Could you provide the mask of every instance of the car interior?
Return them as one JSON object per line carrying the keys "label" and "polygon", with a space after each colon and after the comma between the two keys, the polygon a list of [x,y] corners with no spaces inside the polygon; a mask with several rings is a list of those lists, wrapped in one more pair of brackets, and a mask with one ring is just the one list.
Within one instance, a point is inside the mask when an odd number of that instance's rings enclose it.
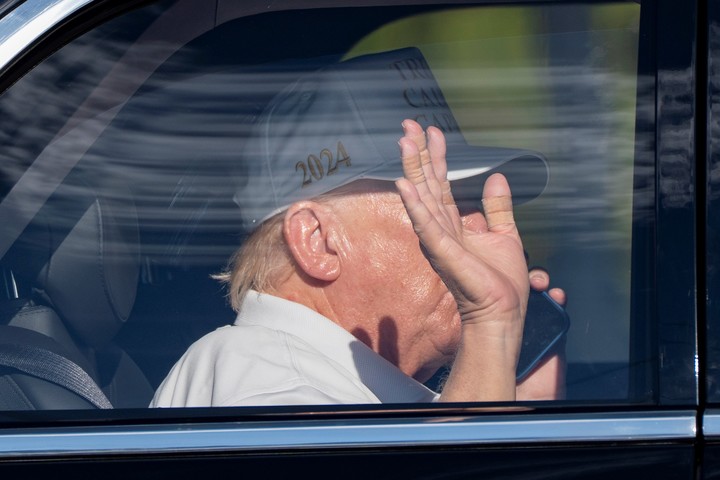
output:
{"label": "car interior", "polygon": [[[0,410],[50,410],[146,407],[169,369],[193,341],[234,319],[222,285],[214,279],[245,237],[232,195],[246,180],[240,153],[252,122],[276,92],[303,73],[365,50],[375,51],[417,41],[405,31],[417,31],[417,22],[441,25],[447,8],[432,6],[365,7],[352,9],[312,8],[258,14],[260,5],[229,6],[217,12],[199,2],[164,2],[127,12],[87,32],[54,53],[0,97],[0,114],[30,128],[2,134],[0,168],[0,266],[4,291],[0,297]],[[650,236],[647,199],[654,193],[642,183],[654,172],[635,167],[635,122],[641,122],[637,57],[621,57],[625,44],[615,45],[609,25],[637,41],[638,5],[626,5],[593,27],[593,34],[577,33],[579,27],[554,10],[556,22],[528,38],[528,44],[545,45],[550,58],[587,58],[585,48],[612,45],[582,70],[569,60],[556,66],[557,77],[543,78],[533,90],[516,84],[503,114],[468,121],[470,132],[487,130],[481,142],[527,142],[527,147],[546,151],[547,131],[564,129],[564,145],[555,144],[548,154],[555,167],[548,203],[528,207],[521,217],[526,219],[532,261],[548,267],[556,282],[570,291],[571,330],[568,339],[568,401],[645,401],[648,391],[649,346],[646,341],[644,298],[649,272],[643,256],[635,252]],[[515,31],[500,31],[443,42],[431,38],[423,47],[438,58],[462,43],[482,45],[479,65],[488,75],[478,81],[508,83],[487,65],[510,62],[493,53],[499,44],[519,49]],[[562,107],[601,110],[603,130],[583,132],[597,144],[572,143],[572,125],[542,112]],[[594,203],[561,212],[563,223],[549,229],[539,220],[568,199],[586,198],[582,188],[567,187],[577,178],[588,179]],[[558,79],[589,74],[598,75],[598,88],[610,77],[618,87],[603,93],[574,91],[584,104],[567,101],[569,86]],[[491,20],[500,16],[530,22],[549,17],[550,7],[534,6],[480,11]],[[589,164],[615,154],[616,143],[623,143],[618,168],[562,170],[574,160],[572,152],[582,148]],[[557,38],[580,38],[588,44],[574,52],[561,50]],[[521,97],[537,94],[556,103],[527,109]],[[585,5],[578,24],[590,31],[591,7]],[[437,64],[450,80],[462,77],[437,59]],[[501,109],[492,100],[478,99],[487,113]],[[536,63],[527,78],[538,78],[545,59]],[[525,138],[505,134],[508,129],[529,132]],[[626,174],[622,190],[611,173]],[[572,298],[574,282],[588,284]],[[597,240],[595,229],[604,231],[611,240]],[[575,236],[563,236],[567,227],[578,227]],[[605,282],[595,280],[596,272],[609,274]],[[177,28],[192,17],[193,28]],[[554,237],[543,239],[544,232],[554,229]],[[616,118],[609,113],[621,107],[623,113]],[[619,93],[631,91],[631,101]],[[627,127],[630,134],[615,134]]]}

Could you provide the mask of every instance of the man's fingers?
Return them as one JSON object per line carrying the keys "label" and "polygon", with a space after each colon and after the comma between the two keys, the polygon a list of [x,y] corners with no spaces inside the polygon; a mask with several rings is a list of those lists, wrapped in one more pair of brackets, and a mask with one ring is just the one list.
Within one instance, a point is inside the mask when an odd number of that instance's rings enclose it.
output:
{"label": "man's fingers", "polygon": [[437,181],[433,178],[430,182],[426,175],[426,169],[423,167],[420,153],[417,144],[408,136],[404,136],[399,141],[404,177],[410,181],[416,188],[417,192],[425,205],[434,215],[440,215],[440,196],[439,192],[434,192],[431,185],[434,184],[437,188]]}
{"label": "man's fingers", "polygon": [[441,244],[448,245],[447,241],[449,238],[446,231],[440,223],[435,215],[422,200],[420,195],[415,186],[408,179],[400,179],[395,183],[414,229],[421,242],[431,255],[440,260],[448,258],[452,258],[452,255],[443,255]]}
{"label": "man's fingers", "polygon": [[405,137],[409,138],[411,140],[418,146],[418,150],[422,151],[426,149],[426,137],[425,133],[420,125],[416,122],[412,120],[407,119],[402,122],[402,126]]}
{"label": "man's fingers", "polygon": [[514,218],[512,208],[512,200],[510,196],[504,196],[500,197],[491,197],[482,200],[483,208],[489,231],[496,231],[499,227],[514,226]]}
{"label": "man's fingers", "polygon": [[402,124],[405,137],[413,141],[417,147],[424,176],[431,194],[440,201],[442,194],[442,189],[436,175],[435,168],[436,159],[433,157],[433,153],[428,148],[428,139],[425,132],[420,124],[410,119],[405,119]]}
{"label": "man's fingers", "polygon": [[446,146],[445,137],[441,130],[432,126],[427,128],[428,147],[438,187],[436,194],[440,202],[444,205],[454,229],[457,234],[461,234],[463,227],[462,220],[459,214],[451,189],[451,185],[447,178]]}
{"label": "man's fingers", "polygon": [[425,178],[417,145],[408,137],[402,137],[399,141],[404,177],[417,186],[422,184],[425,182]]}
{"label": "man's fingers", "polygon": [[503,233],[515,228],[512,200],[510,189],[506,179],[502,174],[494,174],[487,179],[484,187],[482,205],[489,231]]}
{"label": "man's fingers", "polygon": [[529,273],[530,287],[537,291],[544,291],[549,288],[550,280],[549,274],[543,269],[536,267],[531,269]]}
{"label": "man's fingers", "polygon": [[548,292],[551,298],[561,306],[566,306],[567,302],[567,296],[564,290],[559,288],[551,288]]}
{"label": "man's fingers", "polygon": [[433,170],[440,187],[440,194],[443,204],[448,205],[455,205],[451,190],[450,184],[447,178],[446,145],[444,136],[438,128],[434,127],[429,127],[427,131],[428,141],[428,150],[431,158]]}
{"label": "man's fingers", "polygon": [[[448,278],[455,282],[468,282],[460,279],[467,275],[467,264],[456,260],[465,256],[467,252],[462,245],[442,224],[422,200],[415,187],[411,182],[404,178],[396,181],[396,185],[414,229],[432,266],[441,277]],[[472,280],[477,280],[476,276],[481,278],[484,273],[484,269],[477,266],[472,272]]]}
{"label": "man's fingers", "polygon": [[427,136],[428,138],[427,147],[433,162],[434,170],[435,174],[439,181],[445,181],[447,178],[447,165],[445,160],[446,152],[446,145],[444,135],[437,127],[432,126],[427,128]]}
{"label": "man's fingers", "polygon": [[560,305],[565,306],[567,299],[565,291],[560,288],[555,288],[549,289],[550,281],[550,277],[547,271],[541,267],[533,267],[529,272],[529,279],[531,288],[536,291],[548,291],[549,296],[557,303]]}

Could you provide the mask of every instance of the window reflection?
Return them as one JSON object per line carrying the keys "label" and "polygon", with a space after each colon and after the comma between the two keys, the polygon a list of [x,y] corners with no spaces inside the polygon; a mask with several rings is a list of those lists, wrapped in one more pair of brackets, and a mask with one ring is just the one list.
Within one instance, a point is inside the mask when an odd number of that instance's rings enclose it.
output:
{"label": "window reflection", "polygon": [[[409,15],[368,30],[349,45],[318,48],[315,55],[271,55],[264,59],[242,47],[253,22],[271,22],[272,14],[233,19],[214,29],[199,20],[197,30],[178,34],[164,23],[200,15],[159,4],[120,18],[70,43],[6,92],[0,100],[0,112],[15,129],[2,130],[1,192],[8,199],[14,186],[25,211],[8,235],[19,236],[29,221],[30,231],[38,229],[34,214],[40,209],[66,211],[64,206],[89,197],[88,185],[121,207],[111,219],[121,229],[138,224],[137,250],[112,249],[138,268],[136,297],[118,338],[155,388],[187,346],[201,335],[233,320],[220,286],[211,279],[246,237],[233,196],[246,179],[246,166],[240,161],[247,137],[270,98],[301,75],[344,58],[410,46],[419,48],[429,63],[469,144],[516,147],[542,152],[550,164],[551,177],[543,196],[519,208],[516,213],[531,263],[551,271],[552,284],[566,289],[573,326],[568,335],[569,400],[625,399],[628,395],[633,221],[646,221],[637,211],[645,196],[633,191],[633,176],[653,175],[634,166],[638,91],[652,90],[654,80],[637,76],[639,5],[610,5],[467,8]],[[36,234],[24,236],[3,260],[3,269],[14,276],[19,298],[35,297],[38,266],[27,272],[25,258],[47,258],[33,253],[49,244]],[[77,216],[44,214],[42,226],[70,230]],[[231,55],[210,54],[223,45],[239,45]],[[317,21],[334,18],[337,12],[320,11]],[[33,162],[42,169],[40,176],[27,175]],[[84,256],[83,244],[74,254]]]}

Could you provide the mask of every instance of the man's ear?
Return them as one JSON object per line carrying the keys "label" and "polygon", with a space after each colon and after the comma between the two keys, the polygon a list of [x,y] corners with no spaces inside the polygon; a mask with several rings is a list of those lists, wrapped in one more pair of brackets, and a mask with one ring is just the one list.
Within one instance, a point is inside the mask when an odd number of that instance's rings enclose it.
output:
{"label": "man's ear", "polygon": [[291,205],[286,212],[283,228],[283,233],[289,249],[298,267],[309,276],[318,280],[330,282],[336,280],[340,274],[341,266],[340,258],[336,249],[336,238],[339,220],[331,209],[313,201],[302,201]]}

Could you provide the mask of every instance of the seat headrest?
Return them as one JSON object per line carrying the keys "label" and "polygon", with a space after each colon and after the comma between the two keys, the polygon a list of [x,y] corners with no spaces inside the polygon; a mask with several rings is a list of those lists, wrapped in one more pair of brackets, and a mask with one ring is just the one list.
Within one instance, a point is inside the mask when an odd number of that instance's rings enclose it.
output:
{"label": "seat headrest", "polygon": [[73,198],[75,206],[65,210],[51,209],[43,214],[52,216],[45,219],[49,243],[49,258],[37,277],[36,290],[55,309],[71,331],[87,346],[100,348],[113,338],[130,314],[135,301],[139,272],[139,239],[137,214],[129,192],[119,195],[115,188],[112,197],[100,195],[91,190],[78,212],[77,197]]}

